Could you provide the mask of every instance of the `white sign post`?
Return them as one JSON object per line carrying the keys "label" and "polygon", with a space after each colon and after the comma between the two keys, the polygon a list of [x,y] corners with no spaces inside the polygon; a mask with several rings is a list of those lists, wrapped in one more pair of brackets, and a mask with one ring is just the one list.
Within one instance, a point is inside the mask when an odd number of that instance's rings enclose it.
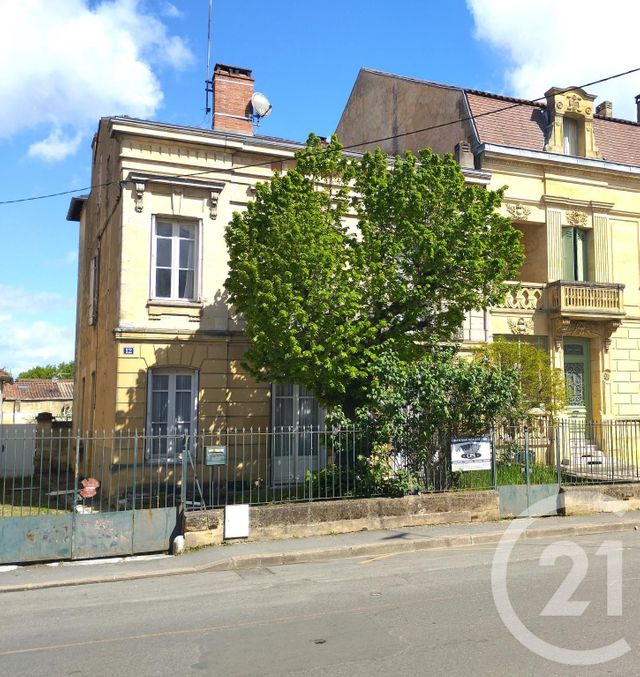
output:
{"label": "white sign post", "polygon": [[453,439],[451,445],[451,467],[452,471],[463,471],[490,470],[492,466],[492,447],[490,437],[475,437],[473,438],[463,438]]}

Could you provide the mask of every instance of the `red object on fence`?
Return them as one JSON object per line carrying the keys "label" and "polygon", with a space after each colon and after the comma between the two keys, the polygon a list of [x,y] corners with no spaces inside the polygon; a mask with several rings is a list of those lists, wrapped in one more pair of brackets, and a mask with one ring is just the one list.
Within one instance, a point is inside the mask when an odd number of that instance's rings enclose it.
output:
{"label": "red object on fence", "polygon": [[79,495],[83,498],[90,498],[95,496],[100,483],[97,479],[93,478],[87,478],[80,481],[83,488],[79,491]]}

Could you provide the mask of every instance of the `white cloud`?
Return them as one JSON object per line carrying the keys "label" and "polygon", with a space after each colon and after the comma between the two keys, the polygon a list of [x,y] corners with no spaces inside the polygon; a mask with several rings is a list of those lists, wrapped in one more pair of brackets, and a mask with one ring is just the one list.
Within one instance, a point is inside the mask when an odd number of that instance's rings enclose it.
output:
{"label": "white cloud", "polygon": [[[528,98],[538,98],[552,86],[580,85],[639,66],[637,43],[637,27],[640,20],[640,4],[626,0],[582,0],[578,2],[550,0],[523,1],[503,0],[466,0],[474,18],[477,38],[486,41],[503,53],[507,58],[505,66],[505,93]],[[588,92],[598,95],[598,101],[607,99],[613,102],[614,116],[636,120],[635,95],[640,93],[640,73],[587,87]]]}
{"label": "white cloud", "polygon": [[0,343],[1,367],[6,369],[15,377],[20,373],[38,365],[55,364],[73,359],[74,351],[73,329],[42,321],[36,321],[28,323],[23,323],[12,321],[4,323],[0,317]]}
{"label": "white cloud", "polygon": [[7,368],[15,377],[19,373],[33,366],[71,360],[74,353],[74,324],[65,325],[61,323],[42,319],[45,313],[61,314],[74,305],[72,301],[58,294],[47,292],[33,292],[21,287],[0,284],[0,368]]}
{"label": "white cloud", "polygon": [[154,68],[163,65],[183,69],[193,61],[193,55],[182,38],[170,34],[167,26],[158,19],[145,13],[139,0],[103,0],[97,4],[84,0],[0,0],[0,90],[0,138],[8,138],[20,132],[44,126],[49,127],[47,138],[31,147],[31,156],[52,160],[74,151],[79,142],[78,135],[94,128],[99,116],[115,114],[149,117],[155,113],[162,101],[163,94]]}
{"label": "white cloud", "polygon": [[176,7],[176,6],[169,2],[164,2],[162,9],[162,14],[170,18],[183,18],[183,12]]}
{"label": "white cloud", "polygon": [[54,129],[47,138],[35,143],[31,144],[28,150],[28,155],[49,162],[61,160],[75,153],[82,139],[82,132],[78,132],[72,137],[66,136],[60,129]]}

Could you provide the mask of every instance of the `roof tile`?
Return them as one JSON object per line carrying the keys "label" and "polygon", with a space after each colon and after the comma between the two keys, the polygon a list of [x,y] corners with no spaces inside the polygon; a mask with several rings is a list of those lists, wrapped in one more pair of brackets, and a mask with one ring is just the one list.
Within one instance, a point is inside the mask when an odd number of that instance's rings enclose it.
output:
{"label": "roof tile", "polygon": [[5,384],[3,391],[3,398],[6,400],[19,400],[23,401],[30,400],[36,401],[57,400],[73,400],[73,387],[74,381],[71,379],[61,379],[57,380],[43,379],[22,379],[14,382]]}

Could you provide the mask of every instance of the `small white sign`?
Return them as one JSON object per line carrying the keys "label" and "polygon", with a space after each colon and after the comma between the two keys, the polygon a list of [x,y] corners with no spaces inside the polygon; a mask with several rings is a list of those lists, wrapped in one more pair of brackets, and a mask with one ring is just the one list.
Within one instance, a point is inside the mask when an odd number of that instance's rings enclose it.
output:
{"label": "small white sign", "polygon": [[229,505],[225,506],[224,527],[224,539],[237,538],[247,538],[249,535],[249,504],[242,504],[240,505]]}
{"label": "small white sign", "polygon": [[451,467],[452,471],[462,471],[491,470],[491,465],[492,455],[491,440],[487,437],[477,437],[473,438],[467,438],[453,439],[451,445]]}

